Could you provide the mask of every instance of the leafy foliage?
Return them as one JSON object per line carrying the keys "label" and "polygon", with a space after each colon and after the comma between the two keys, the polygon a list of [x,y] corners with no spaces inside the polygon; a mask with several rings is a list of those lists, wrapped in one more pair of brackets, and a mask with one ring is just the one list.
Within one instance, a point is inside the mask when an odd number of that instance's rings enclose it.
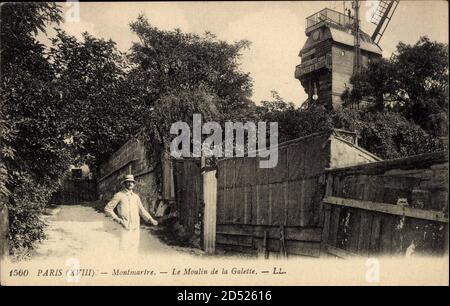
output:
{"label": "leafy foliage", "polygon": [[440,139],[428,133],[412,121],[407,119],[400,113],[390,110],[379,111],[370,106],[357,108],[345,107],[333,110],[326,110],[323,106],[311,104],[306,108],[296,108],[292,103],[284,101],[278,94],[274,93],[274,101],[264,101],[258,108],[260,119],[279,123],[279,138],[280,142],[289,140],[334,128],[338,128],[357,132],[360,139],[359,144],[368,151],[385,159],[402,157],[441,150],[445,149]]}
{"label": "leafy foliage", "polygon": [[2,24],[0,38],[1,42],[1,55],[2,63],[1,68],[2,74],[7,70],[13,69],[15,66],[26,67],[36,70],[42,68],[45,73],[48,63],[43,56],[44,46],[36,41],[35,36],[40,31],[45,33],[45,28],[47,24],[60,22],[62,20],[60,7],[57,4],[48,2],[28,2],[26,3],[2,3],[0,12]]}
{"label": "leafy foliage", "polygon": [[384,159],[397,158],[436,151],[444,149],[441,142],[418,126],[405,118],[399,113],[391,111],[373,112],[363,108],[359,110],[354,109],[342,108],[334,111],[331,116],[334,127],[343,129],[356,131],[360,138],[359,144],[367,150]]}
{"label": "leafy foliage", "polygon": [[[98,39],[85,32],[81,42],[57,28],[57,35],[52,40],[52,46],[49,51],[49,55],[56,78],[55,85],[59,91],[64,108],[62,114],[67,120],[66,137],[72,137],[80,160],[88,163],[92,170],[103,161],[119,146],[135,133],[140,123],[138,110],[134,108],[127,91],[126,75],[127,63],[123,54],[117,50],[114,41]],[[100,119],[99,114],[103,115]]]}
{"label": "leafy foliage", "polygon": [[32,248],[35,241],[45,238],[44,231],[44,223],[41,217],[53,192],[57,191],[58,185],[51,186],[38,184],[32,176],[24,172],[14,172],[12,179],[17,185],[11,195],[13,202],[9,207],[9,223],[10,229],[9,233],[10,245],[13,251],[18,250],[23,250]]}
{"label": "leafy foliage", "polygon": [[278,122],[279,141],[282,142],[304,136],[314,133],[327,130],[331,127],[331,123],[330,118],[325,108],[319,105],[312,105],[305,109],[303,108],[298,108],[291,102],[285,102],[276,91],[272,91],[273,101],[261,101],[261,105],[258,106],[256,111],[260,121]]}
{"label": "leafy foliage", "polygon": [[127,75],[128,93],[132,100],[132,105],[140,114],[134,119],[139,121],[144,128],[144,141],[151,154],[150,158],[157,164],[164,153],[168,151],[170,139],[174,136],[169,133],[171,124],[180,120],[188,123],[192,122],[192,114],[199,113],[205,121],[213,120],[220,123],[230,120],[243,121],[253,115],[255,105],[250,99],[252,91],[252,82],[248,73],[243,73],[239,68],[239,61],[242,50],[249,46],[249,42],[244,40],[232,44],[218,40],[212,33],[206,33],[202,36],[189,33],[184,33],[177,29],[173,31],[164,31],[152,26],[145,17],[141,16],[131,24],[131,31],[138,36],[139,42],[134,43],[129,53],[130,69]]}
{"label": "leafy foliage", "polygon": [[10,212],[10,239],[12,250],[22,247],[30,247],[34,241],[43,238],[43,223],[39,217],[43,207],[47,204],[52,190],[57,187],[62,175],[69,165],[73,151],[64,141],[64,134],[66,123],[61,113],[63,106],[53,83],[54,73],[45,55],[44,46],[36,40],[35,35],[38,31],[42,31],[47,23],[60,21],[60,9],[55,3],[27,3],[21,4],[7,3],[2,5],[1,14],[2,23],[1,36],[1,81],[0,97],[2,130],[0,134],[2,161],[1,184],[2,194],[9,194],[7,205]]}
{"label": "leafy foliage", "polygon": [[220,101],[217,106],[221,121],[229,119],[239,120],[253,104],[250,98],[252,91],[252,82],[248,73],[241,72],[239,68],[239,62],[241,51],[249,46],[249,42],[244,40],[232,44],[218,40],[211,32],[201,36],[189,33],[184,33],[177,29],[173,31],[163,31],[151,25],[148,20],[141,16],[131,24],[131,28],[140,40],[132,46],[129,57],[133,65],[128,75],[131,89],[131,95],[139,101],[139,105],[148,107],[153,105],[165,95],[176,95],[180,92],[187,90],[194,90],[200,87],[205,88],[216,96]]}
{"label": "leafy foliage", "polygon": [[382,59],[369,63],[368,67],[359,74],[354,76],[351,81],[355,89],[344,93],[343,98],[351,105],[358,104],[363,100],[367,100],[373,108],[379,111],[389,108],[398,112],[407,119],[417,124],[430,134],[445,137],[448,133],[448,127],[446,123],[448,116],[448,44],[432,41],[426,37],[421,37],[417,43],[410,45],[400,42],[394,55],[389,59]]}

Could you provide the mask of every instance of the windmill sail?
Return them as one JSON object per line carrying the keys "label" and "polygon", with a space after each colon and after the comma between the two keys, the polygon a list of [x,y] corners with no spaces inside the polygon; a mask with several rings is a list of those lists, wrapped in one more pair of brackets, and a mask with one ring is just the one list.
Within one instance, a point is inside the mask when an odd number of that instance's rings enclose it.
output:
{"label": "windmill sail", "polygon": [[374,32],[371,37],[374,42],[378,45],[396,9],[400,0],[386,1],[388,0],[381,0],[377,8],[377,9],[371,17],[371,22],[377,26]]}

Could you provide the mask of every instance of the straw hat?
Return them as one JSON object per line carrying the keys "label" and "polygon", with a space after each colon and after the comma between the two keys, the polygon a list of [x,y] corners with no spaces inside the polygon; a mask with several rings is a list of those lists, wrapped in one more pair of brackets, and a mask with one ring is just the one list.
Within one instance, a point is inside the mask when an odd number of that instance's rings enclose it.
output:
{"label": "straw hat", "polygon": [[128,176],[127,174],[122,182],[123,183],[127,182],[128,181],[134,182],[134,183],[136,182],[133,175],[129,174]]}

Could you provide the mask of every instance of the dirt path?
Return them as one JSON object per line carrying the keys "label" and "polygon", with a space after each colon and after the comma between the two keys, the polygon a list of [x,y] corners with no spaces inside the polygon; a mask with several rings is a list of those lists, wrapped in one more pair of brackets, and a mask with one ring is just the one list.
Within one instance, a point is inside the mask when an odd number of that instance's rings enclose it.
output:
{"label": "dirt path", "polygon": [[[51,209],[45,218],[48,225],[46,229],[47,239],[41,242],[36,249],[34,259],[64,258],[92,253],[101,254],[105,256],[114,255],[119,252],[119,234],[122,229],[120,225],[108,218],[102,213],[97,212],[94,208],[83,205],[61,205]],[[164,255],[187,255],[187,250],[166,245],[151,233],[148,227],[141,226],[139,250],[139,255],[149,255],[153,254]]]}

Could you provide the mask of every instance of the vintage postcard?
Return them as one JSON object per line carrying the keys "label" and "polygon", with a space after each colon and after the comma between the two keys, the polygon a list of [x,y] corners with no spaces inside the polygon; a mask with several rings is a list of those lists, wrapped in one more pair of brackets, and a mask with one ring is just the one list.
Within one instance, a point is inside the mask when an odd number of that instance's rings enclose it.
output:
{"label": "vintage postcard", "polygon": [[[448,154],[448,1],[385,1],[119,2],[70,2],[1,3],[0,198],[1,285],[201,285],[205,286],[380,285],[448,285],[448,185],[449,181]],[[271,291],[227,291],[224,296],[194,296],[180,287],[180,300],[271,300]]]}

